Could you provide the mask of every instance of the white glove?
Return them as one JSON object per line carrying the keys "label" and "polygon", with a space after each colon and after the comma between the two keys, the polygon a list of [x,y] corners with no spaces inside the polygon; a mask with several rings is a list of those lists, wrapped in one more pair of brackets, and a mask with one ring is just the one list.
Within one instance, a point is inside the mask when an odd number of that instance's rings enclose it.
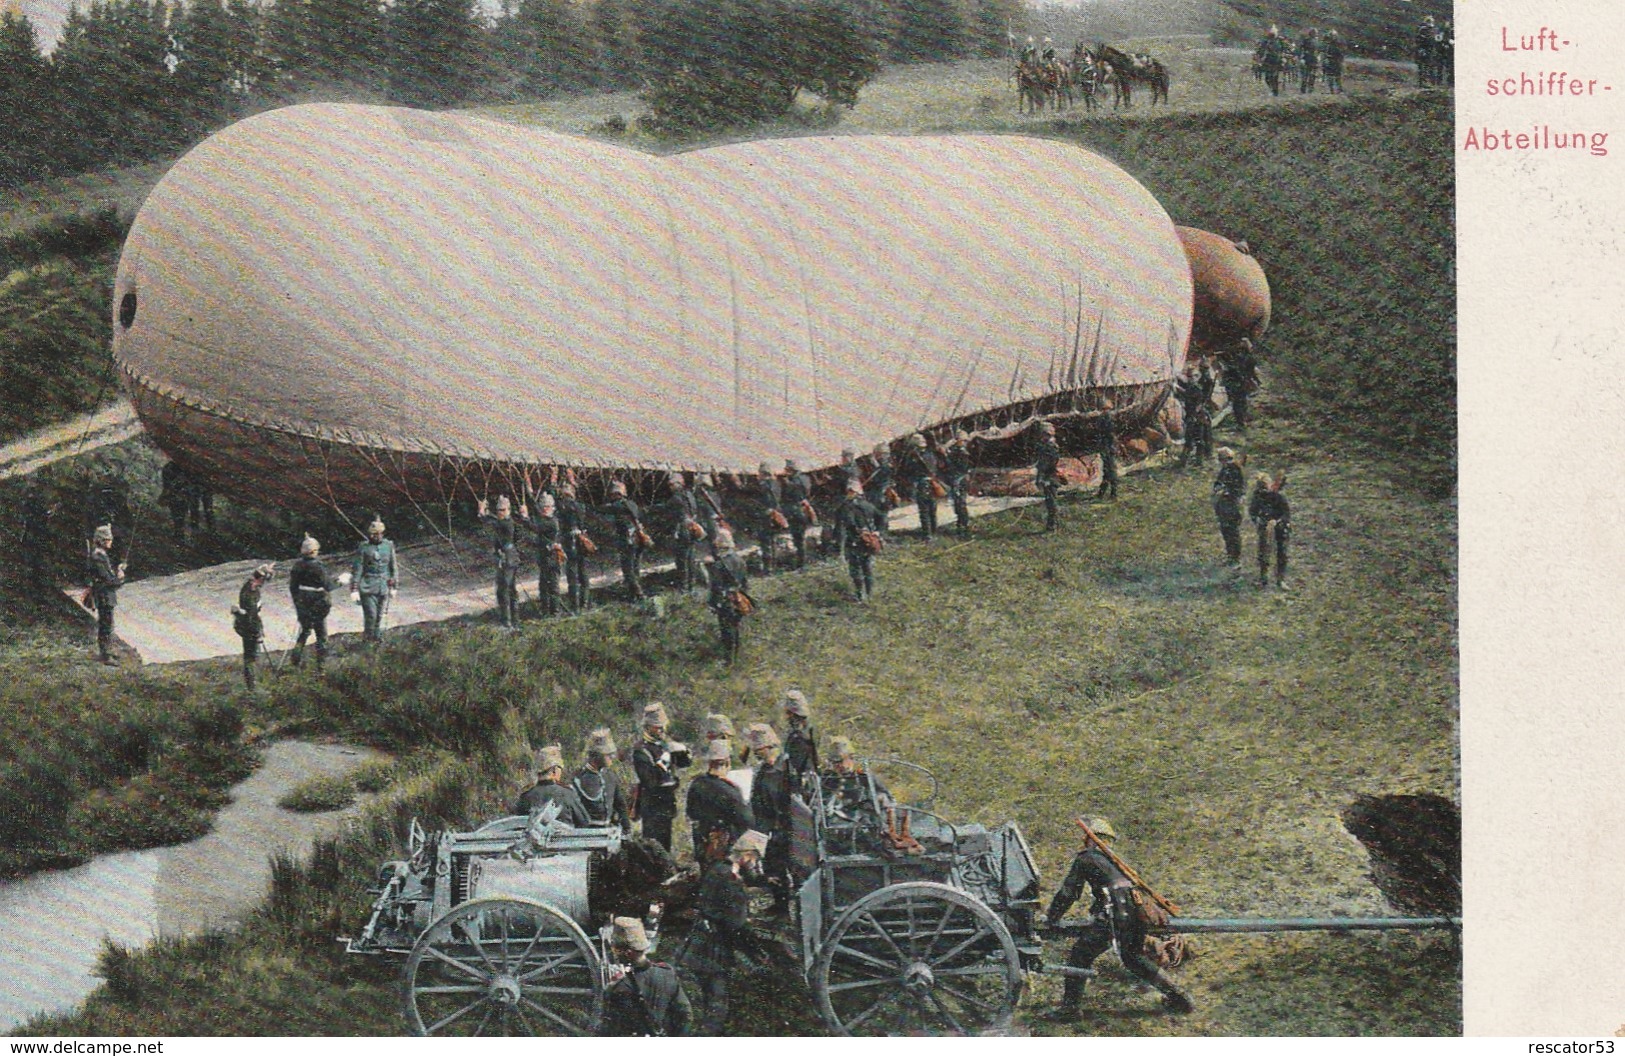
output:
{"label": "white glove", "polygon": [[340,586],[349,586],[352,581],[352,573],[347,571],[340,574],[337,581]]}
{"label": "white glove", "polygon": [[350,601],[355,604],[360,604],[360,595],[358,591],[351,590],[350,595]]}

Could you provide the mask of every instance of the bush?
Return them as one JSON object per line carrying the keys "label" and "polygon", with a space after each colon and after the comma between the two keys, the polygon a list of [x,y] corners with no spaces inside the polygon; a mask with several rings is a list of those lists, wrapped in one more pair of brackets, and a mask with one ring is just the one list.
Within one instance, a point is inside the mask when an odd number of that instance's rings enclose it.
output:
{"label": "bush", "polygon": [[278,801],[278,806],[287,810],[304,813],[328,812],[341,809],[352,804],[355,799],[355,783],[351,776],[320,776],[300,783],[283,795]]}

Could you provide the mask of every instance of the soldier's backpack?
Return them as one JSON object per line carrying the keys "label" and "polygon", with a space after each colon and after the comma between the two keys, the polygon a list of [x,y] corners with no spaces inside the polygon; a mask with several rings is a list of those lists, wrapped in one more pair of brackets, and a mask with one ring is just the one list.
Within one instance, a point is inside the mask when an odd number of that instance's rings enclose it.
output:
{"label": "soldier's backpack", "polygon": [[597,552],[597,547],[585,531],[577,531],[575,534],[578,546],[584,554],[592,555]]}
{"label": "soldier's backpack", "polygon": [[636,545],[643,549],[651,549],[653,546],[653,540],[640,523],[635,528],[634,539]]}
{"label": "soldier's backpack", "polygon": [[948,494],[948,490],[937,478],[933,477],[929,481],[930,494],[935,499],[940,499],[945,498]]}
{"label": "soldier's backpack", "polygon": [[781,530],[788,528],[788,520],[781,511],[774,509],[769,511],[768,519],[773,528]]}
{"label": "soldier's backpack", "polygon": [[858,542],[863,551],[871,555],[877,555],[881,553],[884,547],[884,539],[879,532],[873,529],[863,529],[858,534]]}
{"label": "soldier's backpack", "polygon": [[733,610],[741,617],[751,615],[755,610],[755,604],[748,594],[740,590],[731,590],[728,594],[729,603]]}
{"label": "soldier's backpack", "polygon": [[550,548],[553,559],[557,566],[561,568],[566,564],[566,554],[563,545],[555,542]]}
{"label": "soldier's backpack", "polygon": [[816,525],[819,523],[818,515],[810,500],[803,499],[800,504],[800,509],[809,524]]}

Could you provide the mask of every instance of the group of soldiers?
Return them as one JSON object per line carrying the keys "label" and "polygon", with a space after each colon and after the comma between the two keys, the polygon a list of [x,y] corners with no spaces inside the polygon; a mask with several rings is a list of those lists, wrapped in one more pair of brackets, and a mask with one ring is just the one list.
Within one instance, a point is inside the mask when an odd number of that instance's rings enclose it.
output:
{"label": "group of soldiers", "polygon": [[1254,77],[1263,81],[1274,96],[1280,96],[1283,73],[1296,80],[1300,94],[1312,94],[1315,90],[1318,75],[1326,93],[1343,94],[1344,46],[1337,29],[1330,30],[1322,37],[1316,28],[1307,28],[1295,44],[1286,39],[1276,25],[1271,25],[1254,52]]}
{"label": "group of soldiers", "polygon": [[[706,715],[702,729],[704,745],[693,750],[670,737],[670,717],[663,703],[646,704],[631,752],[619,753],[611,730],[597,729],[587,736],[581,765],[567,777],[562,747],[550,744],[536,752],[533,783],[517,798],[512,811],[528,816],[556,803],[556,818],[573,826],[616,826],[671,851],[680,798],[689,823],[694,863],[700,876],[692,927],[670,965],[649,960],[647,933],[641,920],[623,917],[613,920],[612,959],[616,964],[599,1033],[608,1036],[720,1034],[727,1020],[732,975],[740,958],[766,965],[784,956],[769,927],[754,926],[752,889],[765,889],[769,900],[761,915],[783,919],[795,892],[790,853],[795,801],[807,802],[817,790],[832,811],[860,817],[871,790],[889,803],[886,786],[864,770],[848,737],[831,737],[822,756],[806,695],[792,688],[780,700],[783,734],[766,722],[750,723],[741,736],[725,714]],[[1047,923],[1057,925],[1085,891],[1093,895],[1088,919],[1079,931],[1068,964],[1086,969],[1116,943],[1125,968],[1161,991],[1169,1011],[1190,1012],[1192,1003],[1143,953],[1146,924],[1134,911],[1132,877],[1101,842],[1081,850],[1047,912]],[[1084,978],[1068,977],[1056,1018],[1076,1016],[1084,993]],[[1091,835],[1104,842],[1117,837],[1108,820],[1093,819]],[[635,775],[630,791],[615,770],[617,761],[628,756]],[[747,795],[737,768],[752,765]],[[700,767],[680,796],[685,769]]]}
{"label": "group of soldiers", "polygon": [[1415,59],[1418,71],[1418,84],[1423,87],[1436,86],[1454,86],[1454,36],[1452,22],[1438,22],[1431,14],[1423,17],[1416,33],[1415,42]]}

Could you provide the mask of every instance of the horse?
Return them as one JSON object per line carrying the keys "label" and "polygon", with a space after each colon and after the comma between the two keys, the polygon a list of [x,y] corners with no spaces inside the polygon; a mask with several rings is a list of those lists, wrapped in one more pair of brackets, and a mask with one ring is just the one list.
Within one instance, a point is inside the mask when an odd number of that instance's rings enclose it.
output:
{"label": "horse", "polygon": [[1030,108],[1034,113],[1053,102],[1056,111],[1063,108],[1063,97],[1066,105],[1071,105],[1072,99],[1070,72],[1062,62],[1052,65],[1020,63],[1015,72],[1020,106],[1024,113]]}
{"label": "horse", "polygon": [[1114,109],[1120,102],[1126,109],[1132,105],[1132,88],[1136,82],[1147,85],[1152,90],[1152,105],[1159,101],[1167,104],[1170,79],[1167,66],[1148,55],[1131,56],[1103,42],[1097,46],[1093,54],[1095,64],[1109,67],[1114,88]]}

